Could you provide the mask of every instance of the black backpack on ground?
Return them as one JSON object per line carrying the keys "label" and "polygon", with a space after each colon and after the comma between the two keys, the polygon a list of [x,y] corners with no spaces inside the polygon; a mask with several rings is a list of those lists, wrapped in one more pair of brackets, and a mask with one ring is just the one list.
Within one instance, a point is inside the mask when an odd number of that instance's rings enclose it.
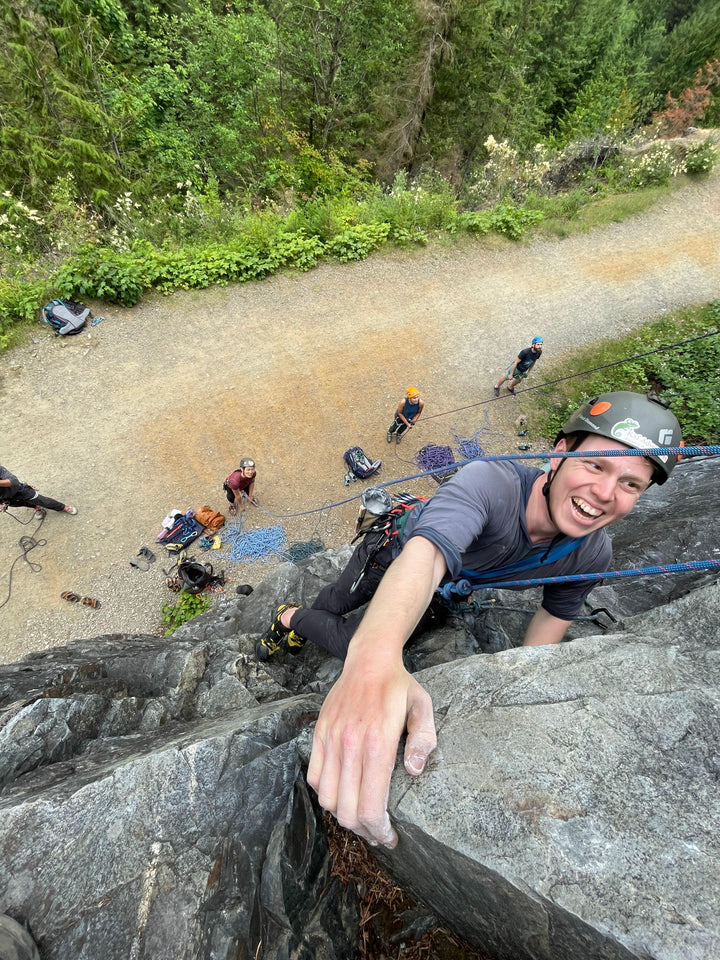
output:
{"label": "black backpack on ground", "polygon": [[78,334],[92,316],[90,309],[74,301],[59,299],[54,299],[42,307],[42,319],[53,329],[55,336],[64,336]]}
{"label": "black backpack on ground", "polygon": [[213,569],[211,565],[198,562],[192,559],[188,559],[180,562],[178,566],[178,575],[185,585],[185,589],[191,593],[197,593],[204,589],[213,579]]}

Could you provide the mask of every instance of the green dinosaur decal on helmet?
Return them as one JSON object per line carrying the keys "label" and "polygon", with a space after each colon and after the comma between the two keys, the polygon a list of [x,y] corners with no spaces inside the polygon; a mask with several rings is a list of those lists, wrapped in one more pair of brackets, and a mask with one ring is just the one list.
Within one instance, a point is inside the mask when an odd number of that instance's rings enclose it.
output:
{"label": "green dinosaur decal on helmet", "polygon": [[[628,417],[627,419],[618,422],[613,425],[610,431],[612,437],[629,446],[639,449],[652,449],[659,445],[642,434],[638,432],[639,422],[632,418]],[[667,461],[667,456],[659,455],[657,457],[663,461]]]}

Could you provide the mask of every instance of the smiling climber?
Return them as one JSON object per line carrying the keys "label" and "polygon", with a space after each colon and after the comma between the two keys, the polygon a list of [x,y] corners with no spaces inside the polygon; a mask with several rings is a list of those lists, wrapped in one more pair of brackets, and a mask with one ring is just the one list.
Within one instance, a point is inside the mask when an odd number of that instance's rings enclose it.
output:
{"label": "smiling climber", "polygon": [[[393,847],[398,842],[386,809],[390,778],[400,737],[407,730],[404,763],[409,774],[420,775],[437,742],[430,696],[403,666],[402,650],[440,585],[457,578],[487,572],[486,582],[518,580],[526,570],[529,577],[549,577],[606,571],[613,551],[605,528],[626,516],[651,483],[664,484],[678,460],[675,455],[593,457],[592,451],[678,447],[682,433],[677,419],[660,401],[630,392],[611,392],[587,402],[569,418],[556,438],[555,452],[588,450],[588,455],[554,461],[548,473],[508,461],[472,461],[438,489],[430,501],[413,509],[401,534],[376,554],[368,575],[362,577],[362,542],[337,582],[323,589],[311,608],[283,606],[256,647],[261,660],[280,649],[298,651],[308,639],[344,659],[343,671],[324,702],[315,729],[307,782],[317,791],[320,805],[369,842]],[[545,584],[542,602],[526,630],[524,645],[559,644],[593,586],[592,582]],[[344,616],[370,600],[364,615]]]}

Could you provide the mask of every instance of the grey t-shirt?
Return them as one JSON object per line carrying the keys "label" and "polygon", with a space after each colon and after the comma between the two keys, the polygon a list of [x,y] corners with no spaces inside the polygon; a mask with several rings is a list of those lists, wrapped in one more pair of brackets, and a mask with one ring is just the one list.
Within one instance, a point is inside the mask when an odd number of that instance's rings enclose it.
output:
{"label": "grey t-shirt", "polygon": [[[477,461],[465,466],[450,480],[441,486],[432,499],[422,507],[415,508],[405,526],[403,542],[419,535],[430,541],[442,552],[448,569],[448,579],[458,579],[461,569],[490,570],[520,561],[541,545],[530,542],[525,521],[525,511],[533,483],[543,471],[535,468],[517,467],[507,461]],[[497,581],[606,571],[612,555],[611,541],[603,529],[587,535],[572,553],[523,573],[499,576]],[[584,600],[594,584],[572,583],[544,586],[542,607],[549,613],[561,619],[572,620],[579,614]]]}

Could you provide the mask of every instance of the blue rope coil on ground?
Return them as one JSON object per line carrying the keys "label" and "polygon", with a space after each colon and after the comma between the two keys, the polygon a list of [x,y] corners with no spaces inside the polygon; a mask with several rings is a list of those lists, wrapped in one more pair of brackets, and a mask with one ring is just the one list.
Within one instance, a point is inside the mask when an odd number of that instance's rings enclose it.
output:
{"label": "blue rope coil on ground", "polygon": [[481,435],[493,433],[490,422],[487,410],[484,410],[483,424],[468,438],[463,438],[459,437],[455,430],[451,428],[450,433],[456,445],[461,460],[471,460],[476,459],[485,455],[485,451],[480,444],[479,439]]}
{"label": "blue rope coil on ground", "polygon": [[286,536],[284,528],[279,524],[272,527],[267,527],[245,532],[240,524],[227,524],[223,531],[222,538],[225,549],[220,554],[222,558],[232,562],[269,562],[275,559],[283,559],[286,543]]}

